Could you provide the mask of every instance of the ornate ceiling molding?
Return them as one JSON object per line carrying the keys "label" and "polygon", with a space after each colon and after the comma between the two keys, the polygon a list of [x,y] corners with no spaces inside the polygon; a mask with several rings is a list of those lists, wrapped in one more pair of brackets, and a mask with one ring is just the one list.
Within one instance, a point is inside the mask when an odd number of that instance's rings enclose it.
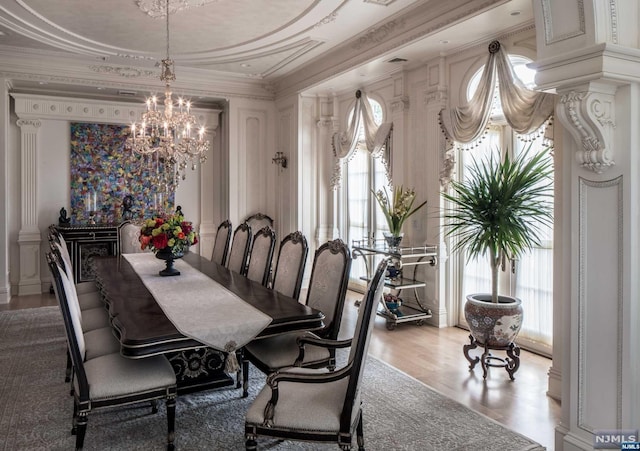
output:
{"label": "ornate ceiling molding", "polygon": [[[165,11],[166,5],[164,0],[137,0],[136,3],[143,12],[153,18],[160,18],[165,16]],[[219,1],[217,0],[169,0],[169,14],[175,14],[176,12],[195,7],[199,7],[211,3]]]}
{"label": "ornate ceiling molding", "polygon": [[144,70],[136,68],[125,66],[93,65],[88,68],[97,73],[102,73],[118,75],[125,78],[158,78],[159,76],[157,71],[148,70]]}
{"label": "ornate ceiling molding", "polygon": [[610,150],[614,148],[613,142],[614,138],[613,130],[615,126],[614,101],[615,87],[612,92],[597,92],[589,90],[577,91],[573,90],[561,95],[560,101],[557,106],[558,117],[574,138],[579,147],[575,157],[580,166],[599,174],[616,164]]}
{"label": "ornate ceiling molding", "polygon": [[353,44],[353,49],[358,50],[366,46],[373,44],[377,44],[385,41],[392,36],[405,28],[407,22],[403,19],[398,20],[392,20],[379,27],[370,29]]}
{"label": "ornate ceiling molding", "polygon": [[375,4],[375,5],[388,6],[396,1],[397,0],[363,0],[365,4],[366,3]]}

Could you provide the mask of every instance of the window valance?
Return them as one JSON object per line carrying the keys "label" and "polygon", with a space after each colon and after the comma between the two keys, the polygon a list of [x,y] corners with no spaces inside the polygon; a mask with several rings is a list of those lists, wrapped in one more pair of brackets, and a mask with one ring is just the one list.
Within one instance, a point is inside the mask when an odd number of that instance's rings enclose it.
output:
{"label": "window valance", "polygon": [[540,128],[553,114],[555,102],[555,95],[527,89],[516,75],[505,51],[498,41],[494,41],[489,44],[489,56],[482,75],[478,88],[467,105],[451,109],[442,109],[439,114],[441,127],[448,141],[460,143],[470,143],[480,138],[485,131],[489,122],[495,97],[496,81],[499,87],[499,93],[504,114],[506,120],[517,134],[529,134]]}
{"label": "window valance", "polygon": [[387,176],[391,175],[391,150],[392,122],[376,125],[372,109],[368,97],[360,89],[356,93],[356,100],[352,116],[351,116],[347,131],[335,133],[332,138],[332,148],[335,162],[333,174],[331,180],[331,186],[334,190],[339,187],[342,179],[342,166],[349,160],[356,150],[360,140],[360,131],[362,126],[364,130],[364,143],[368,152],[377,157],[382,157],[387,170]]}

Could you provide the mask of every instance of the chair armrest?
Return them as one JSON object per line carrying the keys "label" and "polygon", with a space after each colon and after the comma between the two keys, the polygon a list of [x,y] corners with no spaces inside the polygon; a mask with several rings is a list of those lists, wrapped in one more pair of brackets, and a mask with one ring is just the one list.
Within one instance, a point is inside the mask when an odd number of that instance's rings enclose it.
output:
{"label": "chair armrest", "polygon": [[[299,348],[299,354],[294,363],[294,366],[302,366],[305,356],[305,345],[307,344],[327,348],[331,350],[339,348],[343,348],[351,346],[352,339],[344,340],[337,340],[325,339],[318,337],[311,333],[307,333],[296,338],[296,341]],[[330,353],[333,359],[334,353]]]}
{"label": "chair armrest", "polygon": [[268,375],[265,383],[271,388],[272,394],[271,399],[266,403],[264,414],[264,425],[272,428],[275,409],[278,401],[279,392],[278,383],[283,382],[312,383],[326,383],[339,380],[350,375],[353,364],[351,362],[339,370],[326,373],[313,373],[275,372]]}
{"label": "chair armrest", "polygon": [[296,338],[296,340],[298,345],[301,349],[305,344],[311,344],[317,346],[328,348],[333,348],[333,349],[350,347],[353,339],[339,340],[324,339],[311,335],[303,335]]}

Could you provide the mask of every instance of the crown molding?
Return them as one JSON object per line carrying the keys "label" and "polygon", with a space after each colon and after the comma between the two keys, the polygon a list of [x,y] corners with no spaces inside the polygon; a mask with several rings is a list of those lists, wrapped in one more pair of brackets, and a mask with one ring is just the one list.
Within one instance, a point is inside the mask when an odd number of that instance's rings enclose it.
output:
{"label": "crown molding", "polygon": [[[49,119],[110,123],[129,124],[138,120],[146,109],[145,104],[84,99],[15,93],[10,94],[15,100],[15,113],[23,123]],[[218,128],[221,110],[195,108],[191,110],[201,124],[205,124],[207,128],[214,129]]]}
{"label": "crown molding", "polygon": [[324,80],[329,79],[372,60],[405,45],[505,2],[505,0],[449,0],[445,2],[421,2],[415,7],[394,16],[335,48],[326,54],[303,66],[292,73],[278,79],[275,83],[278,96],[287,96],[303,90]]}

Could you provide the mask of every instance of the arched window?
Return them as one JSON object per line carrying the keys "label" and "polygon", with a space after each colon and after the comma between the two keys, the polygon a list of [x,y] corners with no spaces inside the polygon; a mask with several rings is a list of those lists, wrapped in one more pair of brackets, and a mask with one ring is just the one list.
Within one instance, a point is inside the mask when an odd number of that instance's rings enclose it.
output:
{"label": "arched window", "polygon": [[[384,163],[381,156],[372,156],[366,148],[365,141],[364,129],[362,125],[358,132],[359,140],[356,150],[347,163],[342,186],[343,195],[344,215],[343,228],[346,232],[348,242],[365,239],[371,236],[381,237],[387,226],[383,214],[377,206],[371,190],[376,191],[389,183]],[[366,273],[362,259],[355,259],[352,264],[352,283],[363,283],[358,278]],[[385,120],[382,105],[377,101],[369,97],[369,102],[372,109],[375,122],[379,125]],[[347,116],[350,122],[353,115],[353,108]]]}
{"label": "arched window", "polygon": [[[500,292],[520,298],[523,302],[524,315],[523,326],[517,340],[520,345],[545,354],[550,354],[552,345],[553,305],[553,231],[549,229],[542,232],[545,238],[542,244],[518,260],[505,265],[505,270],[500,277],[501,283]],[[491,118],[491,124],[484,138],[473,149],[461,151],[459,156],[460,166],[459,177],[463,179],[472,157],[479,160],[491,153],[502,151],[502,158],[507,152],[511,158],[531,145],[531,156],[545,148],[542,137],[526,143],[516,135],[505,120],[499,97],[494,102]],[[467,261],[465,255],[459,255],[455,264],[458,268],[457,287],[460,294],[458,322],[464,324],[463,306],[465,301],[464,294],[487,292],[491,282],[490,268],[488,262],[484,260]],[[534,86],[535,71],[526,66],[531,61],[521,56],[509,56],[515,74],[529,89]],[[467,87],[467,98],[471,99],[479,84],[483,69],[482,67],[471,78]]]}

